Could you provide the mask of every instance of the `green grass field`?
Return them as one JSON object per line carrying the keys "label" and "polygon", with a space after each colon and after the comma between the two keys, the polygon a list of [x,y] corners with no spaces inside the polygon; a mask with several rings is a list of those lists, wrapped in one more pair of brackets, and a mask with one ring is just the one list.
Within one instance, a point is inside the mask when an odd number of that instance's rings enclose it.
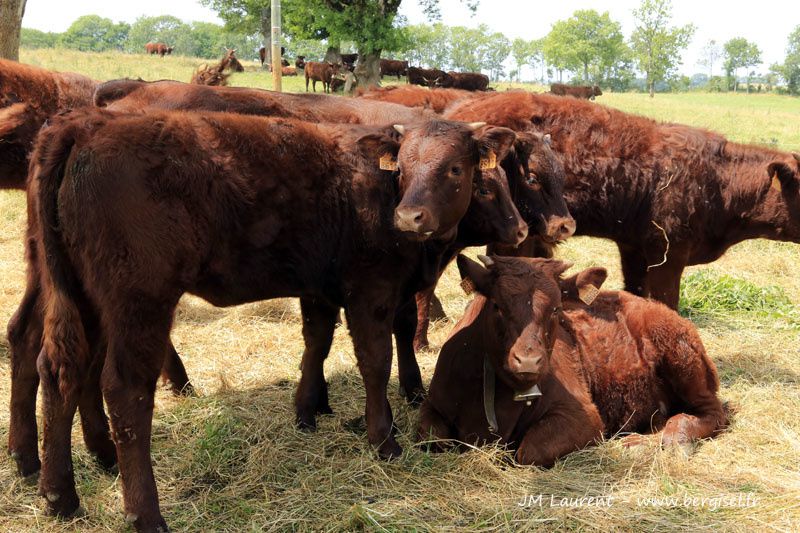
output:
{"label": "green grass field", "polygon": [[[301,325],[297,302],[285,299],[219,310],[192,296],[182,299],[172,336],[199,395],[177,399],[164,389],[157,392],[153,454],[163,513],[174,531],[346,530],[393,531],[599,530],[648,531],[800,531],[800,317],[797,306],[800,301],[800,246],[755,239],[737,246],[713,264],[688,269],[681,305],[697,326],[722,379],[721,395],[736,411],[727,433],[686,450],[661,450],[655,441],[627,450],[615,439],[573,454],[548,470],[508,465],[503,450],[488,448],[457,454],[428,455],[412,447],[417,412],[407,407],[397,393],[396,375],[390,384],[390,398],[406,454],[391,463],[376,461],[363,436],[347,423],[363,412],[364,391],[345,328],[338,328],[327,366],[334,415],[321,417],[317,433],[307,434],[294,430],[292,400],[302,348]],[[737,141],[765,143],[787,150],[800,150],[800,100],[781,95],[685,94],[605,94],[597,102],[654,118],[714,129]],[[100,472],[86,452],[77,425],[73,434],[76,480],[86,515],[66,522],[43,516],[41,500],[30,480],[18,479],[11,459],[0,460],[0,531],[103,531],[124,529],[120,479]],[[201,60],[176,57],[22,50],[21,61],[59,70],[74,70],[101,80],[125,76],[187,80]],[[0,191],[0,322],[6,324],[21,297],[24,281],[22,238],[25,219],[24,194]],[[418,355],[424,378],[431,378],[438,349],[469,299],[459,289],[457,272],[447,271],[438,290],[449,318],[433,325],[431,350]],[[622,286],[616,250],[608,241],[576,237],[559,249],[559,256],[576,264],[575,269],[597,264],[610,268],[606,289]],[[271,88],[270,76],[250,63],[250,71],[232,76],[231,84]],[[6,338],[0,339],[0,397],[7,406],[10,378]],[[561,498],[611,496],[611,506],[571,508]],[[0,440],[7,439],[8,411],[0,409]],[[287,90],[303,90],[300,78],[284,80]],[[522,508],[517,502],[531,495],[535,504]],[[742,497],[742,506],[718,499]]]}

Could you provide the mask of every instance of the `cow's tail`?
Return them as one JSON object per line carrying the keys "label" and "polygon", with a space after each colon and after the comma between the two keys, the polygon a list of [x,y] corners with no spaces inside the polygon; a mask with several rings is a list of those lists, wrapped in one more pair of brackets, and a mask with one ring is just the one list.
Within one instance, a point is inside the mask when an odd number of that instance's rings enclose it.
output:
{"label": "cow's tail", "polygon": [[66,401],[75,395],[89,365],[90,353],[80,309],[80,301],[84,300],[82,288],[66,249],[61,233],[58,200],[59,192],[65,176],[67,162],[81,128],[76,122],[66,121],[50,127],[40,133],[39,148],[43,153],[33,155],[31,169],[35,174],[30,179],[35,182],[39,236],[43,249],[41,271],[44,302],[43,355],[49,370],[58,383],[59,391]]}

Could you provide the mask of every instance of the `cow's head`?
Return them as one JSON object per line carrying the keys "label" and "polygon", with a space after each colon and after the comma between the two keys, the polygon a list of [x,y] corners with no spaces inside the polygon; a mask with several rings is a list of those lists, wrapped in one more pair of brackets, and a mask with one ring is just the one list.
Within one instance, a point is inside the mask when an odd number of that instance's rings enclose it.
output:
{"label": "cow's head", "polygon": [[565,175],[563,166],[551,147],[550,135],[531,132],[518,132],[513,153],[502,162],[507,174],[512,196],[523,217],[526,221],[532,234],[537,234],[547,245],[553,245],[571,236],[576,228],[576,223],[569,213],[564,197]]}
{"label": "cow's head", "polygon": [[336,76],[339,74],[341,66],[339,63],[330,62],[326,62],[326,64],[330,67],[332,76]]}
{"label": "cow's head", "polygon": [[431,237],[443,238],[451,236],[466,212],[473,194],[473,183],[481,166],[488,169],[493,168],[504,158],[514,142],[515,134],[511,129],[496,127],[485,128],[485,123],[467,123],[437,120],[408,126],[395,125],[401,142],[397,155],[398,182],[401,200],[395,210],[395,228],[421,240]]}
{"label": "cow's head", "polygon": [[512,198],[506,174],[502,167],[498,164],[495,169],[478,170],[473,181],[472,197],[467,211],[458,226],[459,241],[468,246],[478,246],[490,243],[496,243],[517,246],[525,240],[528,234],[528,225],[520,214]]}
{"label": "cow's head", "polygon": [[541,378],[549,372],[551,355],[562,313],[562,297],[572,288],[590,303],[605,279],[605,270],[596,268],[587,270],[566,280],[562,280],[560,275],[572,265],[553,259],[479,256],[483,266],[459,254],[457,261],[459,271],[466,284],[486,298],[484,311],[489,313],[489,326],[498,343],[488,354],[498,376],[509,386],[518,391],[526,390],[539,382]]}
{"label": "cow's head", "polygon": [[166,48],[166,52],[164,52],[168,55],[170,55],[174,49],[174,47],[170,46]]}
{"label": "cow's head", "polygon": [[761,204],[760,211],[764,214],[758,218],[777,229],[777,235],[770,235],[771,237],[800,243],[800,153],[793,153],[791,159],[771,162],[767,167],[767,175],[769,182],[769,187]]}
{"label": "cow's head", "polygon": [[593,96],[599,96],[603,94],[602,91],[599,86],[595,85],[592,88]]}

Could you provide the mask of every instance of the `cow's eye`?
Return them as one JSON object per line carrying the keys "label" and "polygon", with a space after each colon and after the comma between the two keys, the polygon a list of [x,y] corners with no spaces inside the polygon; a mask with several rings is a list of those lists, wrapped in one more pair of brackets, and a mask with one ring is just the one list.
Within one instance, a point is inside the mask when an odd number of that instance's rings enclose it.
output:
{"label": "cow's eye", "polygon": [[455,176],[460,176],[462,172],[462,170],[460,166],[452,166],[450,170],[450,173]]}
{"label": "cow's eye", "polygon": [[479,187],[478,190],[479,195],[486,197],[486,196],[490,196],[491,193],[490,192],[486,187]]}

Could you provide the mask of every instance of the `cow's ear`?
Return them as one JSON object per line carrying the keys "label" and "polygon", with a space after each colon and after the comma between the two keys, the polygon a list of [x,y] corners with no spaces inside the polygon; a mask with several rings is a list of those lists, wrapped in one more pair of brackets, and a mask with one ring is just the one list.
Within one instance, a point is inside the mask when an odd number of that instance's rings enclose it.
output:
{"label": "cow's ear", "polygon": [[460,253],[457,258],[457,266],[462,279],[461,286],[468,295],[473,292],[477,292],[487,297],[490,295],[493,284],[493,276],[489,269],[481,265]]}
{"label": "cow's ear", "polygon": [[562,299],[580,300],[589,306],[595,299],[602,285],[607,278],[607,272],[605,268],[599,267],[592,267],[559,282],[563,294]]}
{"label": "cow's ear", "polygon": [[509,128],[499,127],[488,127],[477,133],[475,137],[478,142],[481,162],[481,169],[490,169],[496,167],[507,155],[513,145],[516,138],[515,132]]}
{"label": "cow's ear", "polygon": [[398,170],[397,159],[397,155],[399,151],[400,145],[398,141],[385,133],[373,133],[364,136],[358,139],[357,144],[361,154],[367,161],[372,161],[379,169],[393,171]]}
{"label": "cow's ear", "polygon": [[29,112],[29,107],[27,103],[16,103],[0,109],[0,138],[8,135],[28,121]]}
{"label": "cow's ear", "polygon": [[778,191],[787,190],[796,190],[798,187],[798,174],[796,170],[791,168],[791,166],[784,162],[773,162],[768,165],[767,170],[769,176],[771,180],[771,187],[777,189]]}

